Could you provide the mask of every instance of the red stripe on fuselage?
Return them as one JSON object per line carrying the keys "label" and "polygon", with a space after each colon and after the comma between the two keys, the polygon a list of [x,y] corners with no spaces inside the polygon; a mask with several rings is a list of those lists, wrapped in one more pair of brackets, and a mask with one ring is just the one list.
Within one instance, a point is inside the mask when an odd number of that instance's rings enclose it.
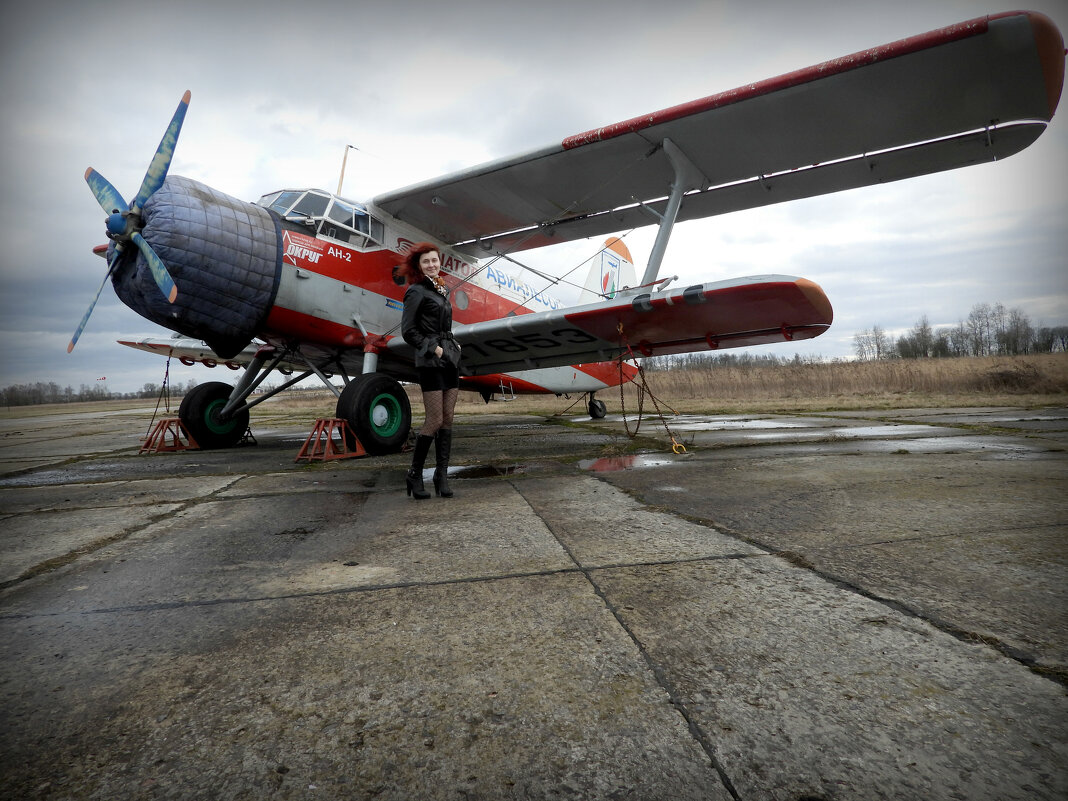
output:
{"label": "red stripe on fuselage", "polygon": [[[394,281],[395,268],[403,261],[403,257],[390,251],[359,252],[293,231],[287,231],[283,241],[284,262],[293,267],[366,290],[369,294],[360,296],[365,303],[383,303],[387,300],[401,302],[408,286]],[[526,314],[534,312],[516,299],[497,294],[471,281],[464,282],[458,274],[469,277],[475,271],[471,265],[446,254],[444,278],[451,291],[454,320],[461,324],[501,318],[509,314]],[[288,308],[275,304],[269,313],[265,325],[265,336],[284,340],[295,339],[313,344],[349,348],[363,348],[366,340],[357,327],[319,317],[307,309]],[[610,387],[632,380],[637,371],[632,365],[624,364],[621,372],[618,363],[580,363],[572,368]],[[565,392],[568,387],[545,387],[514,376],[506,376],[505,380],[515,392],[526,393]],[[464,380],[465,388],[499,388],[501,375],[473,377]]]}
{"label": "red stripe on fuselage", "polygon": [[[394,281],[395,268],[403,262],[403,256],[388,250],[360,252],[296,232],[286,230],[283,240],[283,257],[285,263],[303,270],[355,286],[388,299],[402,301],[408,285]],[[533,312],[530,308],[518,305],[519,301],[499,295],[471,281],[464,282],[463,278],[471,276],[478,268],[454,256],[443,253],[443,276],[452,293],[453,315],[456,322],[465,324],[504,317],[510,313],[525,314]],[[275,307],[269,316],[267,325],[274,332],[294,334],[322,344],[348,345],[355,328],[319,319],[305,309],[286,309]]]}
{"label": "red stripe on fuselage", "polygon": [[[558,394],[574,390],[568,385],[552,386],[541,385],[516,376],[521,374],[491,374],[461,378],[461,389],[472,390],[487,389],[497,392],[501,391],[502,382],[506,389],[515,394],[540,394],[551,393]],[[599,363],[583,363],[566,368],[591,377],[608,387],[631,382],[637,374],[637,368],[629,363],[601,362]]]}
{"label": "red stripe on fuselage", "polygon": [[265,334],[269,339],[273,334],[284,340],[296,339],[305,342],[354,348],[363,346],[364,338],[357,328],[340,324],[298,311],[274,305],[270,311],[265,326]]}

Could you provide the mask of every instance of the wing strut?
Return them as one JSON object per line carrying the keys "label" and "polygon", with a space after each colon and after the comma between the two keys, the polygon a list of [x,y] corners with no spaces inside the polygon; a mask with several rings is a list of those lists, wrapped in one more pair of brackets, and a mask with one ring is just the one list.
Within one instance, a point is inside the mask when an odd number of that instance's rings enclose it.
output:
{"label": "wing strut", "polygon": [[646,206],[642,207],[660,219],[657,235],[640,286],[647,286],[656,281],[666,249],[684,194],[689,191],[706,187],[710,183],[682,150],[677,147],[671,139],[665,137],[661,145],[671,164],[675,176],[668,201],[663,216]]}

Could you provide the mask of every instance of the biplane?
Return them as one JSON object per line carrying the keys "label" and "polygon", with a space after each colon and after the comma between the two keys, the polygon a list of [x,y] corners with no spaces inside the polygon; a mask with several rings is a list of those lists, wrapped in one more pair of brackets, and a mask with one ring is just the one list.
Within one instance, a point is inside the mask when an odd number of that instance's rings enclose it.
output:
{"label": "biplane", "polygon": [[[1064,40],[1052,21],[1039,13],[1020,11],[982,17],[569,137],[558,143],[386,193],[361,204],[319,189],[284,189],[247,203],[168,170],[191,95],[184,95],[134,198],[129,202],[93,168],[84,176],[107,217],[106,276],[69,345],[72,350],[107,280],[128,307],[179,336],[121,343],[159,354],[243,371],[235,383],[202,383],[184,397],[178,415],[201,447],[228,447],[245,435],[252,406],[314,374],[337,395],[336,411],[372,455],[400,450],[408,436],[412,413],[402,382],[415,381],[411,349],[398,334],[404,288],[396,267],[414,242],[438,243],[463,355],[462,387],[483,393],[585,393],[591,416],[605,415],[595,392],[633,379],[635,358],[798,340],[818,336],[832,324],[832,306],[820,287],[805,278],[772,274],[678,287],[658,274],[675,223],[1007,158],[1033,143],[1051,121],[1059,101],[1064,73]],[[605,236],[644,225],[659,227],[640,279],[623,244],[610,238],[594,263],[579,305],[566,306],[503,269],[517,252],[568,241]],[[282,385],[250,399],[272,370],[285,375]]]}

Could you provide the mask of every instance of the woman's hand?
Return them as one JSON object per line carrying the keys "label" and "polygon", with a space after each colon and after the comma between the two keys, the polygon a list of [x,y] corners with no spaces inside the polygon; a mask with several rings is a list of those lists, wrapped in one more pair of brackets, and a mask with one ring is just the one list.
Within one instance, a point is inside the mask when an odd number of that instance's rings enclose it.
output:
{"label": "woman's hand", "polygon": [[443,349],[439,344],[437,347],[436,345],[434,352],[436,356],[436,357],[441,358],[443,355]]}

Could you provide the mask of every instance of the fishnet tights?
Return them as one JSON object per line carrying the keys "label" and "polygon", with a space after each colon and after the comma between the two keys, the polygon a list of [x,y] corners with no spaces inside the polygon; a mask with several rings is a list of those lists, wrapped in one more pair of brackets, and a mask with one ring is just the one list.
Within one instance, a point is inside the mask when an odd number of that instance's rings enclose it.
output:
{"label": "fishnet tights", "polygon": [[426,417],[419,433],[426,436],[434,436],[440,428],[451,429],[453,424],[454,409],[458,394],[458,389],[454,388],[441,391],[431,391],[422,393]]}

